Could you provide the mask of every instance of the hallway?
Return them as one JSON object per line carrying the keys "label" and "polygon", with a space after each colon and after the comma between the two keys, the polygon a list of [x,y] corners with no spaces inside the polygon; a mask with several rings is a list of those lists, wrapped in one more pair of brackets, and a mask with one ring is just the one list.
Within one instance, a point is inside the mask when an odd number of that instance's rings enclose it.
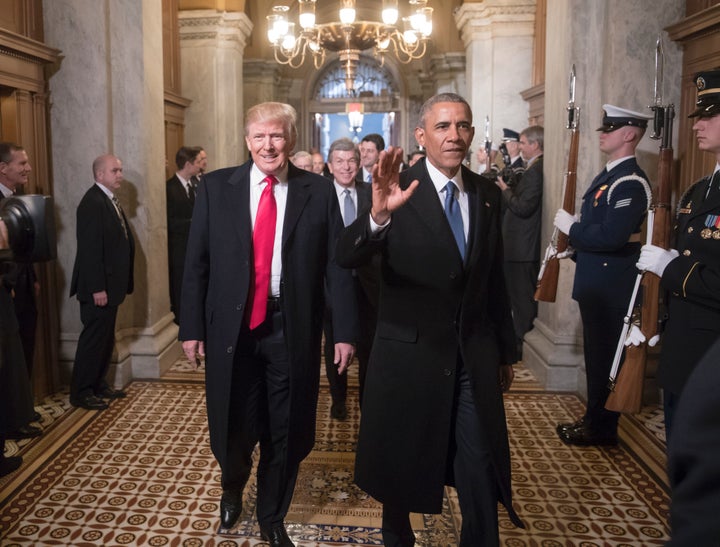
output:
{"label": "hallway", "polygon": [[[45,434],[38,439],[7,443],[8,455],[23,455],[24,463],[19,471],[0,480],[0,546],[77,545],[263,546],[254,516],[255,490],[251,478],[240,523],[230,535],[218,536],[219,473],[208,443],[202,374],[181,360],[159,381],[133,381],[127,388],[129,398],[116,400],[106,412],[92,412],[69,407],[67,392],[48,398],[39,409]],[[664,434],[660,409],[647,406],[640,415],[620,420],[620,446],[609,448],[566,447],[554,434],[555,423],[580,416],[584,405],[575,395],[544,392],[529,372],[520,365],[512,391],[505,397],[512,455],[514,505],[528,528],[517,530],[501,512],[501,544],[511,546],[662,545],[668,537],[668,491],[664,471]],[[326,381],[321,382],[315,450],[303,463],[287,523],[290,536],[299,547],[382,545],[380,531],[380,506],[352,484],[354,448],[358,427],[357,380],[351,373],[348,421],[340,422],[329,419],[330,399]],[[457,546],[460,517],[454,490],[448,490],[442,515],[412,515],[419,547]]]}

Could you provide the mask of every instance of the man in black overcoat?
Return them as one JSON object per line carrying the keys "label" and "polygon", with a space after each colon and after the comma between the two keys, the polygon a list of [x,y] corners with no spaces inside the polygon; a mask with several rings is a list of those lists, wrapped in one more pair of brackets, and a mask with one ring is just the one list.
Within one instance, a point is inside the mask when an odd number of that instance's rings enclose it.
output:
{"label": "man in black overcoat", "polygon": [[514,523],[522,525],[511,506],[510,459],[502,391],[510,387],[516,355],[515,339],[503,272],[503,253],[500,229],[500,191],[493,182],[461,166],[474,135],[470,105],[461,97],[450,92],[432,97],[422,106],[415,137],[428,156],[401,174],[402,149],[389,147],[373,170],[372,209],[346,228],[338,244],[338,263],[347,268],[360,268],[380,252],[381,266],[378,320],[366,381],[356,459],[355,482],[383,505],[383,539],[387,547],[407,547],[415,545],[408,512],[441,513],[444,484],[456,486],[463,520],[460,544],[465,547],[498,545],[498,501],[505,505]]}
{"label": "man in black overcoat", "polygon": [[241,166],[217,170],[204,176],[197,195],[188,244],[179,335],[186,355],[192,361],[206,351],[207,406],[211,447],[221,469],[222,496],[220,506],[221,528],[233,528],[242,512],[242,495],[252,468],[252,452],[259,439],[260,449],[257,477],[257,516],[262,537],[273,547],[293,546],[283,523],[293,495],[299,464],[313,447],[320,371],[320,355],[326,284],[334,313],[335,359],[341,374],[353,357],[357,317],[352,273],[335,265],[335,243],[343,225],[333,187],[324,177],[297,168],[287,160],[297,138],[295,110],[289,105],[271,102],[253,106],[246,114],[245,136],[252,159]]}
{"label": "man in black overcoat", "polygon": [[77,346],[70,387],[70,402],[75,406],[91,410],[101,410],[109,406],[105,400],[126,397],[125,391],[111,388],[106,379],[114,345],[116,319],[119,306],[133,289],[134,240],[126,217],[115,195],[123,180],[122,160],[113,155],[107,154],[99,157],[93,162],[94,183],[85,194],[78,205],[76,217],[77,248],[70,288],[70,296],[77,295],[83,327]]}

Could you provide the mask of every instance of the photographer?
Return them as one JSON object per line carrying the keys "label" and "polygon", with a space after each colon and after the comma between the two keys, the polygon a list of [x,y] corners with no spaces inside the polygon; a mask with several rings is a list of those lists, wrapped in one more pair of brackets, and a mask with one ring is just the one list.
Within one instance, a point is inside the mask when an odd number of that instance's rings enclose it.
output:
{"label": "photographer", "polygon": [[525,333],[532,329],[534,319],[537,314],[537,303],[534,299],[534,291],[539,270],[541,219],[543,184],[543,128],[539,126],[530,126],[520,134],[519,145],[521,156],[527,163],[527,167],[521,177],[511,185],[501,176],[495,182],[502,191],[502,201],[505,209],[502,225],[502,232],[505,249],[504,266],[507,286],[510,294],[513,319],[517,339],[518,353],[522,355],[522,346]]}

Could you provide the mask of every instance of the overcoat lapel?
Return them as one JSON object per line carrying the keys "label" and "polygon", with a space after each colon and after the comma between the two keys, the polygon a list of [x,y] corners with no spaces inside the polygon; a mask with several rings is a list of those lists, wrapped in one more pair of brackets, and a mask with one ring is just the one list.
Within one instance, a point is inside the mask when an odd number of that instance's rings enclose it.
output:
{"label": "overcoat lapel", "polygon": [[282,245],[284,250],[286,244],[290,239],[296,227],[302,212],[310,196],[310,191],[305,179],[300,174],[288,172],[288,178],[293,181],[288,186],[286,209],[282,237]]}
{"label": "overcoat lapel", "polygon": [[249,175],[250,171],[249,164],[241,167],[235,171],[225,185],[222,197],[222,206],[226,209],[225,213],[232,218],[233,216],[237,218],[236,226],[238,237],[245,251],[250,256],[252,236],[252,226],[250,214],[250,184]]}

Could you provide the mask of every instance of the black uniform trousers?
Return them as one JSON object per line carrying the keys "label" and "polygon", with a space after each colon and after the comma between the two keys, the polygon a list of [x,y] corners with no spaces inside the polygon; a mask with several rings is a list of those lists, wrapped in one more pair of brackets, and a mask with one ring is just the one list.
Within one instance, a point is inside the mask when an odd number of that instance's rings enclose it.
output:
{"label": "black uniform trousers", "polygon": [[[448,471],[454,478],[462,516],[462,527],[459,547],[491,547],[499,545],[498,534],[498,505],[499,495],[496,475],[491,459],[490,442],[482,433],[482,427],[476,410],[472,388],[469,377],[459,358],[458,360],[453,415],[453,424],[448,455]],[[410,547],[414,545],[415,538],[410,525],[409,512],[402,508],[384,504],[383,509],[382,531],[385,547]]]}
{"label": "black uniform trousers", "polygon": [[579,302],[579,306],[583,327],[584,356],[585,360],[587,391],[587,406],[585,418],[589,428],[593,433],[601,435],[607,434],[612,435],[616,434],[619,417],[619,413],[605,409],[605,404],[610,392],[608,386],[609,377],[622,328],[626,310],[621,308],[610,307],[601,305],[596,302],[591,304]]}
{"label": "black uniform trousers", "polygon": [[108,386],[105,377],[108,371],[114,344],[116,319],[118,306],[107,305],[101,307],[95,305],[93,301],[80,301],[80,314],[83,327],[77,346],[70,387],[70,401],[77,401],[88,396],[97,395]]}
{"label": "black uniform trousers", "polygon": [[[284,335],[282,315],[277,304],[269,303],[266,321],[251,332],[245,324],[240,331],[235,358],[233,380],[228,436],[226,465],[222,470],[222,484],[224,492],[240,497],[252,470],[252,456],[255,445],[260,442],[260,455],[257,473],[257,518],[261,527],[266,528],[283,523],[291,502],[297,477],[299,462],[288,462],[287,457],[290,382],[289,365],[289,355]],[[243,416],[245,422],[233,428],[234,416]]]}

